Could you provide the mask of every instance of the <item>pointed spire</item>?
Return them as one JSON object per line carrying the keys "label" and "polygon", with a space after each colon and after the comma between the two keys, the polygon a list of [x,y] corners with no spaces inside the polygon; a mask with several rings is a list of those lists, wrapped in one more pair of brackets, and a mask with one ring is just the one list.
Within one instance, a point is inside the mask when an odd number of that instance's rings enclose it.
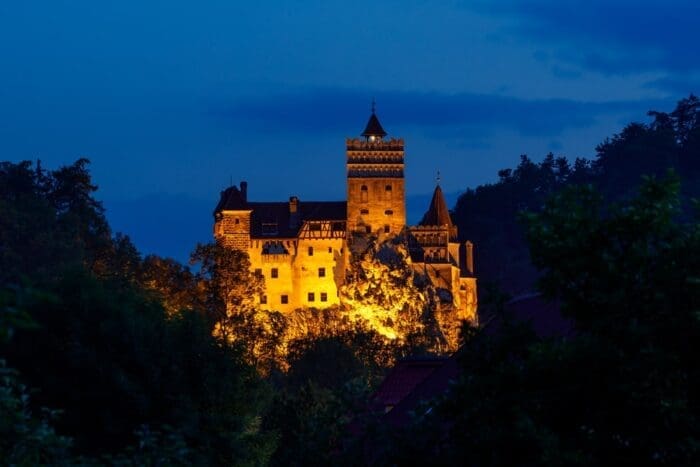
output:
{"label": "pointed spire", "polygon": [[447,225],[450,229],[453,227],[448,207],[441,189],[437,184],[428,210],[425,214],[419,225],[426,226],[443,226]]}
{"label": "pointed spire", "polygon": [[369,119],[365,129],[361,136],[368,138],[381,138],[387,135],[386,131],[382,127],[375,113],[376,109],[376,103],[373,97],[371,108],[371,115]]}

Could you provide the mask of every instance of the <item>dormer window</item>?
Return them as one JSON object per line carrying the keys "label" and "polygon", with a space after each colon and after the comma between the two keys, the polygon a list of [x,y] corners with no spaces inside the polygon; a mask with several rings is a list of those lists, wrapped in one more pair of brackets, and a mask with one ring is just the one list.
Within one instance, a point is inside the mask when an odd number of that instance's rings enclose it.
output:
{"label": "dormer window", "polygon": [[262,234],[265,235],[274,235],[278,234],[278,224],[275,222],[270,222],[266,223],[262,223]]}

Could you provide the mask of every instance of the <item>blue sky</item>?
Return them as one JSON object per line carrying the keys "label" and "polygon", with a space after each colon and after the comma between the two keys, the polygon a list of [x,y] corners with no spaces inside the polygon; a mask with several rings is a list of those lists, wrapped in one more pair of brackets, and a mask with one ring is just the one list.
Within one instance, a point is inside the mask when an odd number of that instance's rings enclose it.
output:
{"label": "blue sky", "polygon": [[[195,240],[207,240],[211,233],[211,209],[225,184],[248,179],[251,197],[260,200],[282,200],[295,193],[302,199],[344,199],[344,138],[362,132],[373,96],[376,100],[378,115],[388,132],[407,141],[407,189],[417,196],[432,192],[435,171],[441,170],[444,191],[454,193],[495,179],[497,170],[515,165],[521,153],[538,160],[550,151],[558,155],[593,157],[595,146],[631,120],[643,120],[647,109],[670,110],[676,101],[700,88],[700,51],[696,41],[700,4],[689,1],[441,1],[395,0],[383,1],[139,1],[25,1],[0,3],[0,152],[3,160],[40,159],[48,167],[87,157],[114,227],[131,235],[142,250],[184,259]],[[165,227],[172,238],[163,240]]]}

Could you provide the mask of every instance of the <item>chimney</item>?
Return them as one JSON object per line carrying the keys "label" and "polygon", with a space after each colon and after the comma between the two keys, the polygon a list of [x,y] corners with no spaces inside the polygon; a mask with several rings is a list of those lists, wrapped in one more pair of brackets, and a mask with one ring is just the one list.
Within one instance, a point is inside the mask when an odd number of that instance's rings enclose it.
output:
{"label": "chimney", "polygon": [[247,189],[248,185],[246,181],[241,181],[240,184],[240,190],[242,198],[244,202],[247,202]]}
{"label": "chimney", "polygon": [[291,196],[289,199],[289,227],[292,229],[299,227],[299,214],[298,209],[299,199],[295,196]]}
{"label": "chimney", "polygon": [[473,244],[470,240],[465,243],[466,251],[466,268],[469,274],[473,276],[474,275],[473,252]]}

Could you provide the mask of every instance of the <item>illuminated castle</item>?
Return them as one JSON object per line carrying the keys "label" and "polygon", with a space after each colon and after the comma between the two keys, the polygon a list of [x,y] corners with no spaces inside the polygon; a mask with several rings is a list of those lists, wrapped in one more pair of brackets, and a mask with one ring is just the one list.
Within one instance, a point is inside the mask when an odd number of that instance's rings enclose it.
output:
{"label": "illuminated castle", "polygon": [[323,308],[341,303],[340,288],[344,284],[349,263],[349,248],[359,237],[376,236],[380,241],[401,234],[409,251],[412,266],[417,273],[424,274],[451,304],[457,318],[476,320],[476,280],[474,276],[471,242],[460,244],[441,189],[437,185],[427,212],[418,226],[406,227],[403,138],[388,138],[373,109],[361,138],[346,139],[347,201],[305,201],[293,196],[286,202],[256,202],[248,200],[247,182],[224,190],[215,211],[214,237],[228,246],[246,251],[249,255],[252,270],[265,278],[265,293],[259,297],[260,308],[285,312],[304,307]]}

